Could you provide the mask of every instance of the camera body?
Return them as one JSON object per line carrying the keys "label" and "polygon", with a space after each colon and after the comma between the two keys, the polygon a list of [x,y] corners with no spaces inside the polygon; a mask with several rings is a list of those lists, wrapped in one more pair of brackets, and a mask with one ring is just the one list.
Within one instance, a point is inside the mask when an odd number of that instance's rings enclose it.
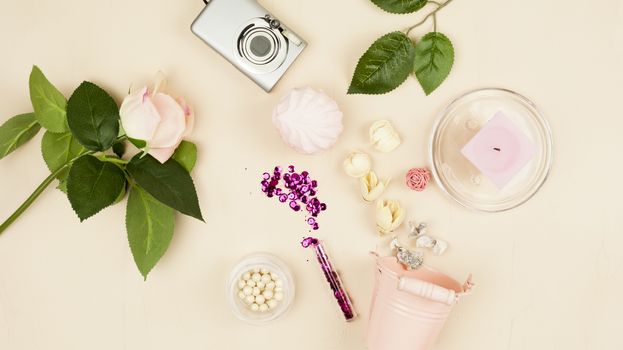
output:
{"label": "camera body", "polygon": [[270,92],[305,47],[306,43],[275,18],[254,0],[210,0],[202,11],[192,24],[190,30],[266,91]]}

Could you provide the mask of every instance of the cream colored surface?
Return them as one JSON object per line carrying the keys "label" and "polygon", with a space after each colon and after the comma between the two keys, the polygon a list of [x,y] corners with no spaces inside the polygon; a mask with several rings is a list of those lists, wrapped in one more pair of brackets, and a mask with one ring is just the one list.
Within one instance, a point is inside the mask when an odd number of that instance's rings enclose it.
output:
{"label": "cream colored surface", "polygon": [[[206,224],[179,215],[174,240],[165,256],[145,283],[134,266],[125,236],[123,203],[80,224],[63,193],[50,188],[0,239],[0,350],[144,349],[365,349],[363,338],[373,282],[373,262],[366,253],[382,243],[374,231],[373,207],[360,200],[357,182],[343,173],[342,160],[353,147],[371,153],[378,176],[394,178],[384,197],[400,199],[412,219],[428,221],[432,233],[451,242],[447,254],[427,261],[461,279],[472,271],[478,288],[455,309],[434,349],[510,349],[622,349],[623,277],[622,171],[623,3],[619,0],[572,1],[456,0],[439,14],[439,29],[452,37],[458,57],[450,78],[428,98],[413,79],[385,96],[346,96],[345,92],[358,57],[376,37],[420,20],[418,15],[398,16],[384,13],[365,0],[266,0],[261,2],[311,44],[271,95],[262,91],[191,34],[188,26],[203,6],[201,0],[100,0],[0,1],[0,31],[0,120],[30,109],[27,84],[31,64],[37,64],[67,96],[84,78],[103,85],[119,100],[132,82],[145,80],[161,68],[169,74],[171,90],[185,97],[198,112],[194,139],[200,151],[195,177]],[[555,164],[550,178],[537,197],[513,211],[492,215],[468,211],[445,197],[435,185],[421,194],[410,191],[400,182],[409,167],[426,165],[426,143],[435,115],[457,94],[482,86],[508,87],[532,98],[549,118],[555,138]],[[361,317],[353,323],[345,324],[312,257],[297,244],[308,229],[301,217],[261,195],[258,176],[276,164],[291,164],[310,171],[320,181],[320,196],[329,206],[321,218],[319,236],[327,241]],[[229,270],[240,257],[254,251],[271,251],[286,260],[294,271],[298,289],[294,307],[284,319],[261,329],[236,321],[225,303],[224,283]],[[345,132],[333,150],[321,156],[301,156],[285,146],[270,122],[272,107],[289,88],[306,85],[323,89],[337,100],[345,114]],[[0,162],[0,216],[6,217],[48,174],[39,152],[39,137]],[[391,154],[381,154],[368,145],[367,130],[373,120],[390,119],[405,141]]]}

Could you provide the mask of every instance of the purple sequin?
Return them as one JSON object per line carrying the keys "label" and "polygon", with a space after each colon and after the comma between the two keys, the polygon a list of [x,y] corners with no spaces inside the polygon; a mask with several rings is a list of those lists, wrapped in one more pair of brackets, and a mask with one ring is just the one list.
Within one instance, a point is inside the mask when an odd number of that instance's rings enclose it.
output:
{"label": "purple sequin", "polygon": [[[326,210],[326,205],[320,202],[316,197],[318,184],[316,180],[311,179],[308,172],[304,171],[297,173],[294,165],[287,166],[287,172],[283,173],[282,167],[276,166],[273,171],[272,175],[267,172],[262,174],[261,188],[268,198],[277,197],[280,203],[288,203],[289,207],[294,211],[300,211],[303,207],[307,212],[307,216],[306,220],[313,230],[317,230],[320,227],[315,219],[321,211]],[[284,187],[277,187],[281,185]]]}

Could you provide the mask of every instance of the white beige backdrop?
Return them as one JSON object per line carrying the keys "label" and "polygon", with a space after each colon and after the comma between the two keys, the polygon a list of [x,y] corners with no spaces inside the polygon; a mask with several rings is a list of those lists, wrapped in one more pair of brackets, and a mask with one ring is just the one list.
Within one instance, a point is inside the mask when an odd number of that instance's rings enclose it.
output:
{"label": "white beige backdrop", "polygon": [[[0,350],[138,349],[365,349],[364,335],[373,280],[373,263],[366,253],[384,242],[373,232],[372,209],[359,200],[356,183],[342,173],[340,162],[352,147],[372,152],[377,171],[395,179],[386,196],[402,200],[410,218],[429,222],[431,230],[449,240],[451,247],[445,256],[428,259],[431,264],[461,279],[472,271],[478,289],[455,309],[434,349],[533,349],[622,349],[623,279],[622,169],[623,11],[623,1],[456,0],[439,14],[439,29],[453,39],[457,60],[448,81],[427,98],[414,80],[385,96],[347,96],[345,92],[358,57],[375,38],[418,21],[421,15],[398,16],[384,13],[365,0],[263,0],[263,4],[311,44],[271,95],[263,92],[189,32],[189,25],[203,6],[201,0],[96,0],[0,1],[0,120],[30,110],[27,81],[32,64],[38,64],[66,96],[83,80],[95,81],[121,98],[132,82],[146,80],[159,69],[170,75],[170,89],[190,101],[198,116],[192,140],[199,146],[198,164],[194,174],[206,224],[178,215],[175,236],[167,253],[144,283],[134,265],[125,236],[123,203],[80,224],[63,193],[50,188],[0,239]],[[426,165],[426,144],[436,113],[455,96],[475,87],[508,87],[532,98],[549,118],[555,138],[555,161],[551,177],[537,196],[516,210],[494,215],[469,211],[452,202],[434,185],[422,194],[409,191],[400,182],[408,167]],[[328,243],[361,317],[353,323],[345,324],[313,259],[297,245],[307,230],[300,217],[260,194],[259,174],[277,164],[291,164],[310,171],[320,181],[320,196],[329,206],[321,218],[319,236]],[[236,321],[225,303],[224,283],[229,270],[240,257],[252,251],[270,251],[286,260],[295,273],[297,296],[291,312],[283,319],[260,329]],[[287,89],[307,85],[324,90],[338,101],[345,114],[345,131],[334,149],[320,156],[301,156],[284,145],[271,123],[271,110]],[[0,162],[0,217],[4,218],[48,175],[36,139]],[[404,137],[403,146],[384,156],[367,147],[366,128],[379,117],[391,119]]]}

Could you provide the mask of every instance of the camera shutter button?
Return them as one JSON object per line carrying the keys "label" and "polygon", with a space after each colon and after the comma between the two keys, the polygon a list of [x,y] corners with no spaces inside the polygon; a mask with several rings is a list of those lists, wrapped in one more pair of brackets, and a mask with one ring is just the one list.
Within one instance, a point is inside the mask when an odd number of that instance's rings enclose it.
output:
{"label": "camera shutter button", "polygon": [[270,24],[271,28],[276,29],[280,27],[281,25],[280,21],[276,19],[272,19],[271,21],[270,19]]}

